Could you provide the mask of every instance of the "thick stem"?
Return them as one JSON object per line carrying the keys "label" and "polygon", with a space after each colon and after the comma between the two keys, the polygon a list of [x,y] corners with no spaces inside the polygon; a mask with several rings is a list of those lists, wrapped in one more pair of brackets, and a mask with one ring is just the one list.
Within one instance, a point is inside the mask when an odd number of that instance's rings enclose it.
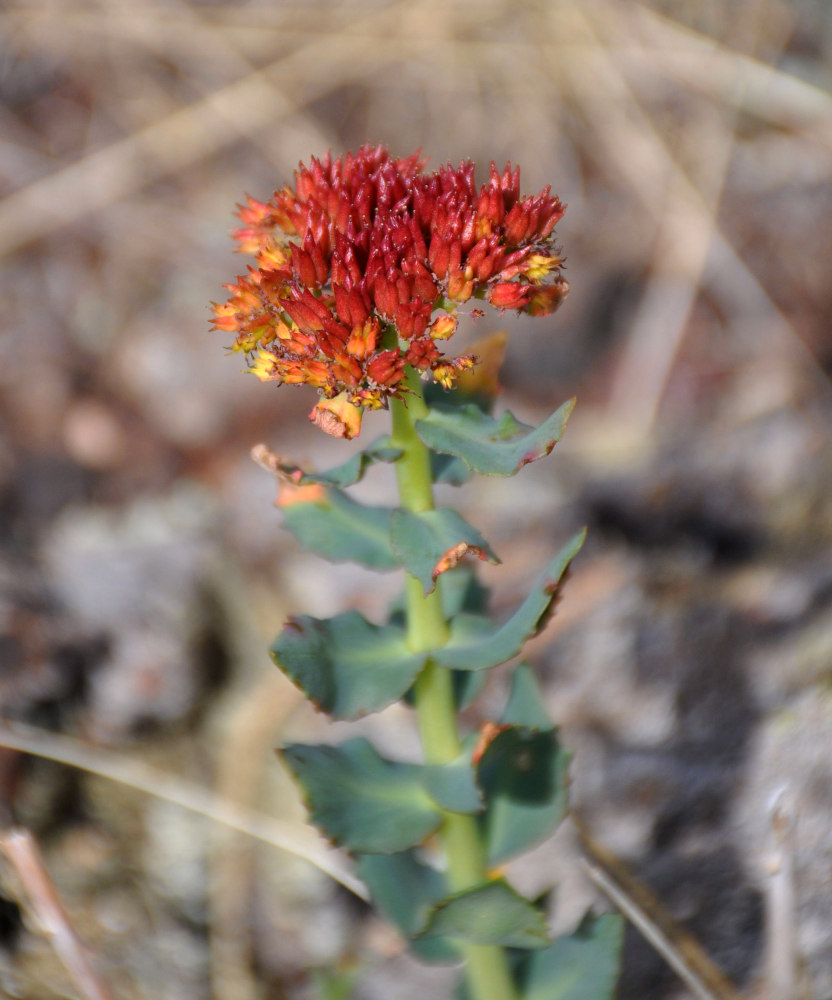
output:
{"label": "thick stem", "polygon": [[[415,513],[433,509],[434,505],[429,451],[415,433],[414,422],[427,414],[417,372],[410,370],[408,374],[409,393],[404,401],[392,400],[393,443],[404,452],[395,464],[401,504]],[[462,749],[458,731],[451,672],[429,660],[415,684],[415,699],[419,729],[426,762],[436,764],[447,763],[459,755]],[[449,886],[454,893],[481,884],[487,877],[485,850],[476,820],[472,816],[445,811],[441,836],[446,855]],[[430,595],[425,595],[420,581],[408,574],[406,581],[407,607],[407,642],[413,650],[435,649],[447,643],[449,632],[442,610],[439,585]],[[504,950],[496,946],[469,945],[465,949],[467,981],[472,1000],[514,1000],[516,993]]]}

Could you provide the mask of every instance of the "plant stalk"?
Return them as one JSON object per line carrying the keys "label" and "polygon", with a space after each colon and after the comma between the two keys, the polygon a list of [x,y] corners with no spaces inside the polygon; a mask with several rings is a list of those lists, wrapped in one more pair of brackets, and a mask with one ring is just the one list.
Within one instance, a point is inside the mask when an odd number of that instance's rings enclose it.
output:
{"label": "plant stalk", "polygon": [[[409,368],[406,382],[410,391],[405,400],[391,399],[393,443],[404,452],[395,464],[401,505],[415,514],[434,509],[433,488],[429,451],[416,434],[413,423],[428,413],[417,372]],[[418,723],[426,763],[443,764],[454,760],[462,751],[457,724],[451,671],[429,660],[415,683],[415,699]],[[451,892],[458,892],[482,883],[488,878],[485,850],[475,816],[445,811],[440,834],[447,860],[447,877]],[[425,596],[420,580],[407,574],[406,581],[407,611],[407,643],[415,651],[439,648],[449,640],[449,630],[442,609],[440,587]],[[472,1000],[515,1000],[516,994],[505,951],[498,946],[468,945],[464,947],[467,983]]]}

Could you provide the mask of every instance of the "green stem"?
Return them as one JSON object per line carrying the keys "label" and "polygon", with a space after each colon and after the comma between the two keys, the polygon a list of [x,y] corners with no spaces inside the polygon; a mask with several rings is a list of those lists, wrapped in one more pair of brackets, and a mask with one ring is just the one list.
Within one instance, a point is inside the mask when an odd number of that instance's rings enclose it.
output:
{"label": "green stem", "polygon": [[[408,373],[408,387],[411,391],[404,401],[392,400],[393,443],[404,452],[395,464],[401,505],[416,513],[433,509],[434,503],[429,451],[415,433],[414,422],[427,414],[418,374],[411,369]],[[415,683],[415,699],[419,729],[426,762],[436,764],[447,763],[457,757],[462,749],[458,731],[451,672],[430,660]],[[448,882],[452,891],[457,892],[482,883],[488,878],[485,850],[476,819],[472,816],[445,811],[441,835],[447,859]],[[407,609],[407,642],[413,650],[435,649],[447,643],[449,631],[442,609],[439,587],[426,596],[419,580],[409,575],[406,579]],[[516,993],[504,950],[497,946],[468,945],[465,949],[467,981],[472,1000],[514,1000]]]}

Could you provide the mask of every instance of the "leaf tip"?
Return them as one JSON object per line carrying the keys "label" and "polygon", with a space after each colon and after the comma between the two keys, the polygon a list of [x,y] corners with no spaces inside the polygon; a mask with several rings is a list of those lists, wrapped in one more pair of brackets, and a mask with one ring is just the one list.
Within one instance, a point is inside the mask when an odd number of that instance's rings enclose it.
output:
{"label": "leaf tip", "polygon": [[497,565],[501,560],[481,546],[462,541],[447,550],[437,562],[432,572],[432,578],[434,583],[440,575],[456,567],[466,554],[474,555],[482,561],[487,561]]}
{"label": "leaf tip", "polygon": [[517,465],[517,471],[530,464],[549,454],[554,447],[555,441],[553,440],[543,448],[539,449],[534,449],[528,452],[521,457]]}

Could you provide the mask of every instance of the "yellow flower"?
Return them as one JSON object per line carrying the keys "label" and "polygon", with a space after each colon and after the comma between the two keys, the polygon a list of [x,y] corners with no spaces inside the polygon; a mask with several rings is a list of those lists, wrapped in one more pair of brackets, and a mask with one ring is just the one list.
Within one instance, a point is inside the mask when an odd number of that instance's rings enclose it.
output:
{"label": "yellow flower", "polygon": [[540,254],[531,254],[525,261],[524,273],[532,282],[537,283],[546,279],[550,272],[558,268],[563,262],[562,258],[556,255],[551,256]]}
{"label": "yellow flower", "polygon": [[261,348],[254,359],[250,362],[248,371],[255,375],[260,381],[272,381],[275,377],[274,373],[275,369],[275,356],[271,353]]}

